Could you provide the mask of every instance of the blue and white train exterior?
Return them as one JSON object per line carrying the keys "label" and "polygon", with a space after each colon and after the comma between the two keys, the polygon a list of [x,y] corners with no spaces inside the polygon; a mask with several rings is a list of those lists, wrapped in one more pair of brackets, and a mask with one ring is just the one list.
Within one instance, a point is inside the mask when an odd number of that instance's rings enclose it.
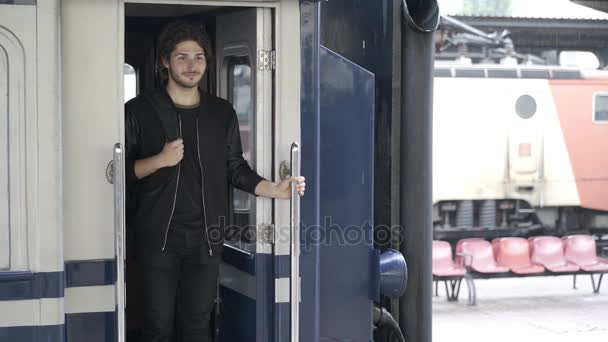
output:
{"label": "blue and white train exterior", "polygon": [[[255,168],[265,177],[277,181],[288,165],[294,175],[299,171],[307,178],[307,194],[301,200],[285,201],[255,200],[257,238],[250,249],[227,245],[221,272],[222,321],[220,341],[374,341],[373,307],[403,294],[391,307],[412,341],[430,341],[430,277],[431,197],[430,177],[432,32],[439,21],[436,0],[333,1],[329,2],[286,0],[9,0],[0,2],[0,341],[38,342],[45,341],[125,341],[127,326],[125,322],[125,257],[124,190],[121,159],[124,136],[124,109],[125,19],[129,11],[144,11],[159,5],[168,10],[199,7],[211,10],[250,9],[256,13],[256,29],[271,31],[270,39],[260,38],[257,44],[273,51],[275,65],[268,67],[257,49],[250,51],[256,73],[254,77],[257,115],[258,139]],[[379,245],[375,239],[378,211],[386,197],[394,199],[395,222],[403,226],[401,243],[390,245],[402,251],[410,269],[410,286],[405,290],[406,268],[402,254]],[[379,150],[391,155],[393,167],[386,167]],[[392,116],[392,125],[383,120]]]}

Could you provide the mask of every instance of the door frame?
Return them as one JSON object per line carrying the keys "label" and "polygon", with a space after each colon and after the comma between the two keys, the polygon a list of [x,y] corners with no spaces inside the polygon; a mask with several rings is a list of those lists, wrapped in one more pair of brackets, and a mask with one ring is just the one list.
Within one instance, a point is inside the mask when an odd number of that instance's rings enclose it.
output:
{"label": "door frame", "polygon": [[[118,28],[119,36],[117,40],[118,64],[118,94],[124,103],[124,80],[125,4],[129,3],[206,6],[247,7],[273,8],[274,12],[274,20],[272,27],[274,34],[274,48],[276,52],[276,67],[274,71],[273,125],[274,137],[272,145],[273,151],[271,181],[279,182],[281,161],[289,162],[291,155],[291,143],[301,143],[300,120],[301,94],[301,82],[300,5],[298,1],[247,0],[233,1],[202,0],[198,1],[170,0],[118,0]],[[289,332],[289,319],[290,299],[289,274],[284,272],[285,265],[289,266],[290,244],[289,234],[291,229],[289,201],[275,200],[272,205],[272,220],[274,224],[274,235],[275,239],[273,256],[275,267],[274,321],[275,341],[283,341]],[[118,109],[119,133],[119,142],[124,145],[124,105]]]}

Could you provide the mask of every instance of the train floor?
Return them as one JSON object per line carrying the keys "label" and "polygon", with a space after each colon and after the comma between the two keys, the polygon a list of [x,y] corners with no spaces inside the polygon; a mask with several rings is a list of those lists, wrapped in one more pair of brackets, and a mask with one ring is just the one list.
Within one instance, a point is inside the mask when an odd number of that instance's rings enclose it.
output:
{"label": "train floor", "polygon": [[475,280],[477,291],[477,306],[467,306],[466,289],[464,282],[459,302],[447,302],[442,283],[440,289],[440,297],[433,297],[433,342],[488,342],[522,342],[535,341],[558,342],[608,342],[608,283],[602,285],[601,294],[593,294],[589,276],[577,276],[577,289],[572,289],[572,276],[555,277],[514,278],[483,280]]}

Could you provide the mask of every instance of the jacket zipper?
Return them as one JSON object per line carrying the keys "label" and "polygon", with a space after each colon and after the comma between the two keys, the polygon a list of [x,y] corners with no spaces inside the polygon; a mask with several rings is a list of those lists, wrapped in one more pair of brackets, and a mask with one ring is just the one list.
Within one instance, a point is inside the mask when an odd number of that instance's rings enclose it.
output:
{"label": "jacket zipper", "polygon": [[[171,213],[169,219],[167,223],[164,239],[163,245],[161,251],[164,251],[166,247],[167,242],[168,232],[170,228],[170,224],[175,210],[177,194],[179,185],[180,178],[181,164],[181,160],[177,165],[177,178],[172,208]],[[182,130],[181,117],[178,112],[177,119],[178,119],[179,133],[179,137],[181,140],[182,136]]]}
{"label": "jacket zipper", "polygon": [[205,205],[204,177],[204,173],[200,153],[199,129],[199,120],[197,116],[196,121],[197,152],[198,158],[199,166],[201,170],[201,184],[203,211],[205,235],[207,241],[209,254],[211,256],[213,256],[213,252],[211,247],[207,223],[207,213]]}

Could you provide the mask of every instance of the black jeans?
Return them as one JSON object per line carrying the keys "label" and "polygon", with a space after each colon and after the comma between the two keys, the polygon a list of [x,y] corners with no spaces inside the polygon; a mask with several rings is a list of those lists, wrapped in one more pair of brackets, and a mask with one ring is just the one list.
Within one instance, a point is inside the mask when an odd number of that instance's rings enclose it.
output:
{"label": "black jeans", "polygon": [[183,342],[211,342],[210,318],[213,313],[214,301],[216,297],[219,271],[219,260],[209,258],[206,254],[207,249],[203,245],[204,241],[200,231],[184,231],[171,229],[169,233],[165,251],[153,252],[142,257],[144,285],[144,323],[143,340],[147,342],[170,342],[173,334],[173,327],[175,320],[176,306],[179,310],[177,323],[180,330]]}

